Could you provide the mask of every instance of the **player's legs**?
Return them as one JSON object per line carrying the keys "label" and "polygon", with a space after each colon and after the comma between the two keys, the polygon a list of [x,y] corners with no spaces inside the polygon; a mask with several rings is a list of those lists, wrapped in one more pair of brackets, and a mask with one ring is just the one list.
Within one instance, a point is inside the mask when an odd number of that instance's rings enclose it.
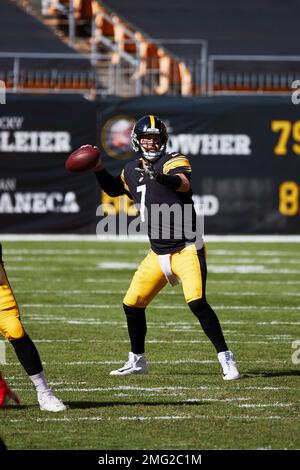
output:
{"label": "player's legs", "polygon": [[[23,367],[36,388],[41,409],[46,409],[49,411],[60,411],[66,409],[62,402],[56,399],[48,385],[43,369],[38,351],[31,339],[25,332],[20,319],[19,309],[2,262],[0,262],[0,332],[5,338],[9,340],[14,349],[19,361]],[[45,401],[47,396],[47,404],[42,408],[41,401]]]}
{"label": "player's legs", "polygon": [[160,266],[158,257],[151,249],[146,257],[139,266],[133,277],[129,288],[124,298],[123,303],[124,311],[126,316],[128,329],[131,345],[131,349],[128,360],[122,368],[111,372],[111,375],[125,375],[135,373],[147,373],[148,369],[144,354],[145,350],[145,340],[147,329],[145,310],[147,306],[161,289],[165,286],[167,282]]}
{"label": "player's legs", "polygon": [[2,263],[0,263],[0,331],[3,336],[8,339],[13,347],[20,362],[29,376],[39,374],[43,369],[37,349],[29,337],[25,332],[20,319],[19,309]]}
{"label": "player's legs", "polygon": [[[198,252],[195,245],[191,245],[171,256],[172,270],[175,275],[181,279],[185,299],[190,309],[198,319],[205,333],[217,351],[218,358],[223,368],[225,380],[230,380],[239,376],[232,353],[228,349],[218,318],[214,311],[208,303],[206,299],[205,293],[207,270],[206,266],[205,251],[204,247]],[[231,364],[230,374],[228,369]]]}

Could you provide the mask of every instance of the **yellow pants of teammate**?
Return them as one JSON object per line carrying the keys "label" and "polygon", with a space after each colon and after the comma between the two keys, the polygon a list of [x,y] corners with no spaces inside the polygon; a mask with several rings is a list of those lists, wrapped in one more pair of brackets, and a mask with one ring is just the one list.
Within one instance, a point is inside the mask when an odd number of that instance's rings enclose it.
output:
{"label": "yellow pants of teammate", "polygon": [[4,267],[2,262],[0,262],[0,333],[6,338],[10,340],[20,339],[25,333],[22,325],[20,319],[19,309],[12,290],[9,283]]}
{"label": "yellow pants of teammate", "polygon": [[[195,245],[189,245],[180,251],[176,252],[171,255],[171,264],[172,272],[181,280],[184,296],[187,303],[194,300],[205,297],[206,272],[205,249],[204,247],[198,252]],[[166,278],[161,268],[158,255],[151,250],[139,266],[133,277],[132,281],[123,301],[128,306],[144,308],[149,304],[156,295],[167,283]]]}

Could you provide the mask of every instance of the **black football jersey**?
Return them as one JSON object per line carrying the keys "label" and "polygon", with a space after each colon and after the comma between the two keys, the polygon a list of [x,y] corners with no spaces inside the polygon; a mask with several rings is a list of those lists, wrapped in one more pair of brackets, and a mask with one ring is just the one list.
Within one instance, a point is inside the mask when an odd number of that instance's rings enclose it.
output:
{"label": "black football jersey", "polygon": [[[138,206],[140,211],[141,221],[148,224],[148,234],[153,251],[158,254],[165,254],[177,251],[185,247],[186,245],[195,241],[196,216],[192,198],[192,191],[186,192],[182,192],[176,191],[156,181],[151,179],[147,176],[143,177],[136,169],[138,167],[142,168],[142,163],[140,158],[127,163],[120,177],[126,191]],[[189,179],[191,172],[191,166],[187,157],[177,153],[167,153],[157,160],[151,163],[158,172],[170,175],[178,173],[184,173]]]}

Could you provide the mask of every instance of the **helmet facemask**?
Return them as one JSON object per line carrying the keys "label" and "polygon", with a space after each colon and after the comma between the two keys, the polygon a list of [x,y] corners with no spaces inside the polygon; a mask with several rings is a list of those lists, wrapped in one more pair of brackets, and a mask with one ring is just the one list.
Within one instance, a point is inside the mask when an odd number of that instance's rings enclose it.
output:
{"label": "helmet facemask", "polygon": [[[156,119],[159,123],[156,128],[150,127],[149,128],[147,124],[141,129],[138,128],[140,123],[147,120],[147,116],[141,119],[133,129],[131,136],[132,140],[132,144],[134,151],[141,154],[143,158],[149,161],[154,161],[160,158],[166,151],[168,136],[164,125],[157,117]],[[154,151],[145,149],[141,143],[141,139],[152,135],[156,135],[160,137],[160,146],[159,150]]]}
{"label": "helmet facemask", "polygon": [[141,143],[141,140],[146,137],[147,137],[147,133],[143,134],[138,137],[136,135],[132,137],[132,141],[134,150],[138,152],[142,155],[143,158],[150,161],[154,161],[161,157],[165,152],[166,148],[166,142],[162,142],[161,136],[157,133],[153,132],[153,129],[152,132],[148,134],[149,136],[155,134],[153,135],[157,134],[160,138],[160,145],[159,150],[149,150],[144,147]]}

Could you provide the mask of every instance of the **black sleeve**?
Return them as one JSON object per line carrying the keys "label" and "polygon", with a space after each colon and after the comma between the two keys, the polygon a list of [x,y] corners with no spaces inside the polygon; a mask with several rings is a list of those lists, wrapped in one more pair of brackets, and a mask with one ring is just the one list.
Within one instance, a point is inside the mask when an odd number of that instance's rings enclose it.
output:
{"label": "black sleeve", "polygon": [[164,185],[175,191],[180,188],[182,182],[180,177],[177,175],[173,175],[159,174],[157,178],[157,180],[159,183]]}
{"label": "black sleeve", "polygon": [[124,187],[123,183],[120,176],[116,177],[115,177],[110,174],[104,169],[102,170],[95,173],[95,174],[99,184],[102,190],[109,195],[109,196],[114,197],[125,194],[129,194],[128,193]]}

